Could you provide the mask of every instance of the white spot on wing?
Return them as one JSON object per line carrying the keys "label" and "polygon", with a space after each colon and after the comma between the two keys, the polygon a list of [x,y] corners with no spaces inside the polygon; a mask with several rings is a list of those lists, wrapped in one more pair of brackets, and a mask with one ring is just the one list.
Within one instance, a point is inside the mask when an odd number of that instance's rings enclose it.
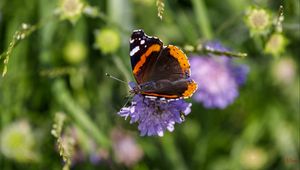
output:
{"label": "white spot on wing", "polygon": [[137,46],[130,51],[130,56],[132,56],[137,52],[140,50],[139,46]]}
{"label": "white spot on wing", "polygon": [[134,30],[133,32],[139,32],[143,30],[140,29],[136,29],[138,30]]}
{"label": "white spot on wing", "polygon": [[132,39],[131,38],[130,43],[132,43],[136,40]]}
{"label": "white spot on wing", "polygon": [[153,96],[144,96],[147,98],[153,101],[157,100],[157,97]]}
{"label": "white spot on wing", "polygon": [[141,43],[141,45],[145,43],[145,40],[141,40],[140,45]]}

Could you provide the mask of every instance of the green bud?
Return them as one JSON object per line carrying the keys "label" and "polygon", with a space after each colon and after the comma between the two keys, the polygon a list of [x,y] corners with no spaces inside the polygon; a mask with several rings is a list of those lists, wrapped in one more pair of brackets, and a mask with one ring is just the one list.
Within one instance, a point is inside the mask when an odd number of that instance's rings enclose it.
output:
{"label": "green bud", "polygon": [[262,149],[257,147],[249,147],[242,150],[240,157],[240,162],[242,166],[245,169],[262,169],[265,165],[268,159],[268,157],[265,150]]}
{"label": "green bud", "polygon": [[105,54],[112,53],[116,52],[120,46],[120,36],[118,32],[114,30],[110,29],[103,29],[96,32],[96,42],[95,46],[99,49]]}
{"label": "green bud", "polygon": [[29,162],[36,161],[37,159],[37,155],[35,151],[34,152],[35,143],[34,136],[30,126],[28,122],[24,120],[16,122],[15,122],[5,127],[2,131],[0,135],[1,136],[0,141],[0,149],[3,155],[8,158],[12,159],[19,162]]}
{"label": "green bud", "polygon": [[76,64],[80,63],[86,58],[87,54],[87,49],[85,45],[82,42],[78,41],[71,41],[64,47],[63,52],[65,61],[66,61],[71,64]]}
{"label": "green bud", "polygon": [[290,86],[293,85],[297,77],[297,64],[295,60],[292,57],[288,57],[284,56],[286,57],[281,57],[273,62],[273,64],[271,68],[271,73],[273,77],[274,81],[280,85],[286,86]]}
{"label": "green bud", "polygon": [[61,13],[61,18],[63,19],[67,19],[74,23],[79,19],[83,11],[84,7],[84,2],[83,4],[82,0],[60,0],[60,5],[59,5]]}
{"label": "green bud", "polygon": [[271,20],[271,13],[266,10],[262,8],[251,7],[247,12],[245,21],[250,31],[251,36],[258,34],[265,34],[269,32],[270,31],[270,27],[272,23]]}
{"label": "green bud", "polygon": [[273,33],[267,42],[265,46],[264,52],[265,50],[265,52],[274,56],[278,56],[284,52],[285,50],[285,48],[287,44],[287,39],[280,33],[274,33],[274,35]]}

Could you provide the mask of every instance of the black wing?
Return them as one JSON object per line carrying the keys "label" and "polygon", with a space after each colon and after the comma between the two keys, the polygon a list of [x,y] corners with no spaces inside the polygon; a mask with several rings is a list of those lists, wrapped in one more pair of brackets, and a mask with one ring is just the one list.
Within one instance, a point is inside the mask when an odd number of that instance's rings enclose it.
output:
{"label": "black wing", "polygon": [[154,61],[153,66],[144,77],[145,78],[144,83],[140,85],[142,90],[142,93],[148,95],[169,98],[190,97],[194,92],[197,88],[197,84],[190,78],[190,65],[186,56],[177,46],[169,45],[162,50],[158,58]]}
{"label": "black wing", "polygon": [[163,44],[158,38],[154,37],[147,36],[143,31],[144,30],[136,30],[132,33],[130,43],[130,51],[131,63],[134,76],[138,84],[140,84],[146,82],[146,77],[150,70],[154,70],[152,68],[158,57],[161,51]]}

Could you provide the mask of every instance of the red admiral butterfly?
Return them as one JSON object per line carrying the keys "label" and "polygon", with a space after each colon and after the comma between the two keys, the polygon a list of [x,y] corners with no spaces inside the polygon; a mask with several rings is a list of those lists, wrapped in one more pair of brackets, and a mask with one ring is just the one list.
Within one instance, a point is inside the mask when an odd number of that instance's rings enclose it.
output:
{"label": "red admiral butterfly", "polygon": [[191,97],[197,88],[197,84],[190,78],[191,73],[190,69],[190,65],[188,59],[184,53],[177,47],[173,45],[164,46],[161,40],[155,37],[151,37],[145,34],[143,30],[134,30],[131,36],[130,45],[130,51],[131,63],[134,76],[137,82],[138,86],[134,87],[133,90],[135,93],[139,93],[147,96],[164,98],[168,99],[172,99],[185,98]]}

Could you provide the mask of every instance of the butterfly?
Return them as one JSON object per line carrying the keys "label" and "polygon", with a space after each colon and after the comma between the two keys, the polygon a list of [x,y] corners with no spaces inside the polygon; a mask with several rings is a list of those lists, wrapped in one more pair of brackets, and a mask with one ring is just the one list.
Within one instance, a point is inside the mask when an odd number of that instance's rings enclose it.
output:
{"label": "butterfly", "polygon": [[197,83],[190,78],[191,74],[190,65],[187,56],[177,46],[171,45],[163,46],[162,42],[159,38],[146,35],[143,30],[134,30],[131,36],[130,43],[130,54],[132,70],[135,79],[137,84],[133,86],[133,92],[144,95],[150,98],[159,98],[168,100],[186,98],[191,97],[197,88]]}

